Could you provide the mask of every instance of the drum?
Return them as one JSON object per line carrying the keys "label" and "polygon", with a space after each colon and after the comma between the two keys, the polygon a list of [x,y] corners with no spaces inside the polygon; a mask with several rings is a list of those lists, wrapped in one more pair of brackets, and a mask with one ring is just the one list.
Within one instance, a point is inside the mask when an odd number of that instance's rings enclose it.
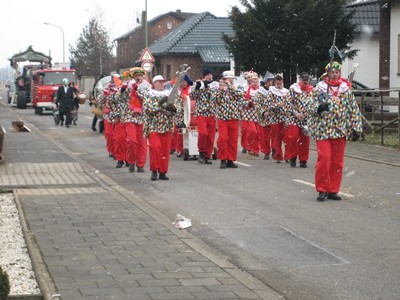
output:
{"label": "drum", "polygon": [[92,109],[91,112],[99,117],[103,117],[103,112],[100,108],[96,107]]}
{"label": "drum", "polygon": [[79,104],[85,104],[86,99],[86,95],[82,93],[78,95]]}
{"label": "drum", "polygon": [[186,125],[186,127],[195,127],[197,126],[197,122],[196,117],[194,117],[195,100],[191,100],[188,96],[184,104],[184,122]]}

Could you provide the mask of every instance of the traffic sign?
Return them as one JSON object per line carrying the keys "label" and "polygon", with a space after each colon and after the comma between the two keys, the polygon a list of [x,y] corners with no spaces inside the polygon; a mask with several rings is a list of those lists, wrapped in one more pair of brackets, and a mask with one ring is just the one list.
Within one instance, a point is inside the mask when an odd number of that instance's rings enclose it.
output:
{"label": "traffic sign", "polygon": [[153,67],[153,64],[151,62],[147,61],[146,61],[142,63],[141,66],[146,72],[151,72]]}
{"label": "traffic sign", "polygon": [[142,54],[139,60],[142,61],[149,61],[153,62],[155,61],[153,56],[152,55],[152,54],[148,48],[145,48],[145,49]]}

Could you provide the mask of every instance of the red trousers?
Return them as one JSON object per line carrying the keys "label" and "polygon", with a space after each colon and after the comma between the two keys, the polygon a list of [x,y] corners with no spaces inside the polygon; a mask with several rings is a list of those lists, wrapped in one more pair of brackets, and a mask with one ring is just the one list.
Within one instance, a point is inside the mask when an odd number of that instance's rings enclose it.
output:
{"label": "red trousers", "polygon": [[169,164],[170,156],[169,152],[171,144],[171,133],[167,132],[163,133],[151,132],[148,138],[149,142],[150,164],[150,171],[157,171],[160,173],[167,173]]}
{"label": "red trousers", "polygon": [[245,121],[241,121],[240,124],[241,141],[241,145],[243,149],[249,150],[251,150],[247,148],[247,129]]}
{"label": "red trousers", "polygon": [[237,157],[238,140],[239,126],[239,120],[218,120],[218,133],[219,133],[217,142],[218,152],[218,160],[227,160],[236,161]]}
{"label": "red trousers", "polygon": [[275,154],[274,159],[280,161],[284,159],[283,155],[282,146],[285,134],[285,132],[284,123],[280,123],[276,124],[272,124],[271,127],[272,147],[275,151]]}
{"label": "red trousers", "polygon": [[106,120],[104,120],[104,134],[106,141],[106,148],[108,153],[110,154],[114,154],[114,144],[113,137],[114,129],[114,125],[113,123]]}
{"label": "red trousers", "polygon": [[[178,128],[175,126],[174,128],[173,137],[171,138],[171,149],[175,149],[177,153],[183,153],[183,136],[180,132]],[[172,145],[173,141],[174,143],[174,145]]]}
{"label": "red trousers", "polygon": [[286,132],[286,139],[285,156],[289,159],[295,158],[299,157],[299,160],[302,161],[307,162],[309,157],[309,150],[310,140],[309,136],[304,135],[302,131],[301,127],[293,125],[289,125]]}
{"label": "red trousers", "polygon": [[271,125],[261,126],[259,124],[260,128],[260,144],[261,152],[269,155],[271,151]]}
{"label": "red trousers", "polygon": [[125,143],[126,153],[126,161],[130,164],[134,164],[139,167],[144,167],[146,161],[147,147],[147,142],[143,135],[143,124],[128,123],[124,123],[124,127],[126,132],[126,139]]}
{"label": "red trousers", "polygon": [[216,121],[214,116],[208,117],[202,116],[198,116],[196,120],[197,120],[198,137],[198,148],[199,152],[205,152],[205,158],[211,158],[214,150],[214,145],[216,129]]}
{"label": "red trousers", "polygon": [[317,151],[318,156],[316,165],[315,178],[315,185],[318,192],[338,193],[340,190],[342,178],[342,174],[344,165],[344,155],[346,143],[346,138],[336,139],[320,140],[316,141]]}
{"label": "red trousers", "polygon": [[114,133],[113,137],[114,143],[114,156],[116,160],[121,161],[126,161],[126,131],[123,123],[119,122],[116,122],[114,126]]}
{"label": "red trousers", "polygon": [[[258,154],[260,150],[260,141],[259,137],[260,133],[260,129],[258,123],[251,121],[242,121],[242,128],[245,128],[245,138],[244,142],[245,144],[244,148],[247,150],[256,154]],[[243,137],[242,135],[242,141],[240,142],[243,142]]]}

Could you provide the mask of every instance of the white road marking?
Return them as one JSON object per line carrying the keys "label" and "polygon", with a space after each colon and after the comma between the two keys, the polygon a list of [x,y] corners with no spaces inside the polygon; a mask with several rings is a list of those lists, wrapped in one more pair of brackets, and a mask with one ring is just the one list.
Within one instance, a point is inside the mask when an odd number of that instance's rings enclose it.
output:
{"label": "white road marking", "polygon": [[[303,184],[313,187],[315,187],[315,184],[305,181],[298,179],[292,179],[293,181]],[[354,195],[342,192],[339,192],[339,195],[341,195],[345,197],[352,198],[356,197]]]}
{"label": "white road marking", "polygon": [[93,119],[93,117],[85,116],[85,118],[89,119]]}

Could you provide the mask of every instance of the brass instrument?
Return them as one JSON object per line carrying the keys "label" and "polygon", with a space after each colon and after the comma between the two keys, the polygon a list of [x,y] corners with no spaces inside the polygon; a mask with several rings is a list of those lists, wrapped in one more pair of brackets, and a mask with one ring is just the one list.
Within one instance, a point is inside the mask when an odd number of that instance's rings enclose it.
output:
{"label": "brass instrument", "polygon": [[184,79],[184,77],[187,73],[187,71],[191,68],[186,64],[182,64],[180,67],[180,71],[175,72],[178,76],[178,78],[175,84],[174,85],[166,103],[166,106],[170,105],[168,104],[173,104],[175,105],[179,98],[179,88]]}

